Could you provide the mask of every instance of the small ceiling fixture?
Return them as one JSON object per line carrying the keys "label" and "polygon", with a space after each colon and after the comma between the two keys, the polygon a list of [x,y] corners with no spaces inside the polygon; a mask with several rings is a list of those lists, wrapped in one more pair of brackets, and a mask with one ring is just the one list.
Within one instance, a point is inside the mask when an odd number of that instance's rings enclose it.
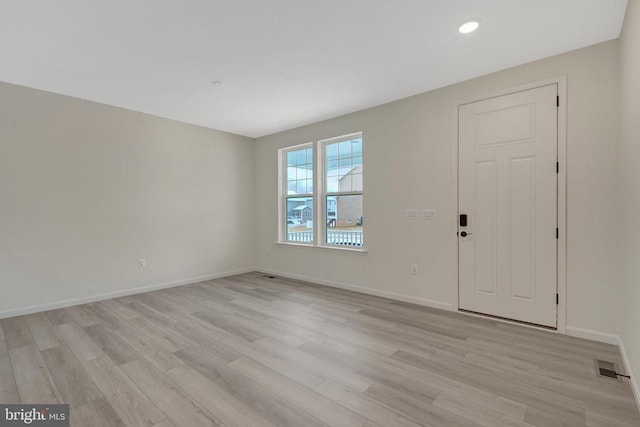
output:
{"label": "small ceiling fixture", "polygon": [[214,86],[219,86],[223,87],[227,85],[222,81],[218,80],[215,80],[210,83]]}
{"label": "small ceiling fixture", "polygon": [[476,21],[470,21],[465,23],[459,27],[459,32],[465,34],[466,34],[470,33],[474,31],[479,27],[479,23]]}

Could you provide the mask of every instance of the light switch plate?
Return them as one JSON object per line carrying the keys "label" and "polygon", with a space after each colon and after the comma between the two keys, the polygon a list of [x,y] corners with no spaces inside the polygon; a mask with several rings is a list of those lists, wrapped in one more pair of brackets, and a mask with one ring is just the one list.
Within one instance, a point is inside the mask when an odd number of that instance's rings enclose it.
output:
{"label": "light switch plate", "polygon": [[417,209],[407,209],[406,211],[407,219],[416,219],[417,217]]}
{"label": "light switch plate", "polygon": [[425,209],[422,211],[423,219],[435,219],[435,209]]}

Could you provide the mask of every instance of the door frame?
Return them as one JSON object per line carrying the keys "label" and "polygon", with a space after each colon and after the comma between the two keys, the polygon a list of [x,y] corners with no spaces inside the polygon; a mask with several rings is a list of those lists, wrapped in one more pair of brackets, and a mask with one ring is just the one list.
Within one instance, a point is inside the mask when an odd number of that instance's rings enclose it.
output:
{"label": "door frame", "polygon": [[460,99],[453,107],[453,111],[452,168],[453,193],[455,213],[452,217],[452,229],[456,231],[455,258],[455,269],[453,277],[456,284],[453,297],[453,310],[467,314],[475,315],[460,311],[459,304],[459,240],[457,236],[459,205],[459,119],[458,115],[459,107],[463,105],[550,85],[557,84],[560,104],[558,108],[557,137],[559,170],[558,174],[557,199],[557,222],[559,230],[557,249],[557,291],[559,298],[559,302],[557,306],[557,333],[566,334],[567,321],[566,317],[567,309],[566,264],[567,254],[566,233],[567,223],[566,219],[567,207],[567,75],[562,75],[541,80],[480,95]]}

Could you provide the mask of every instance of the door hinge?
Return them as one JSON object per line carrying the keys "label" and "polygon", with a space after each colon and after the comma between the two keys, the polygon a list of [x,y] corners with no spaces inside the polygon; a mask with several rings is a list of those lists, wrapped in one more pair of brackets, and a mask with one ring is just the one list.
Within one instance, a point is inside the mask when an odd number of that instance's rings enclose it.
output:
{"label": "door hinge", "polygon": [[558,175],[559,171],[559,162],[556,162],[556,172]]}
{"label": "door hinge", "polygon": [[556,228],[556,239],[559,239],[559,228]]}
{"label": "door hinge", "polygon": [[557,107],[559,107],[560,103],[559,94],[556,98],[557,103]]}
{"label": "door hinge", "polygon": [[556,303],[558,306],[559,302],[559,295],[560,294],[556,293]]}

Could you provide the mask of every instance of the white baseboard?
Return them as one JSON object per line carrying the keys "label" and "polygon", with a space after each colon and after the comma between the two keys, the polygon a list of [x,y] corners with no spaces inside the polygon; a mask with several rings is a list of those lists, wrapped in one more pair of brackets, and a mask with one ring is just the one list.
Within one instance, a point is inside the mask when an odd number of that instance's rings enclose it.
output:
{"label": "white baseboard", "polygon": [[587,329],[579,328],[580,327],[566,326],[566,334],[574,337],[581,338],[613,345],[619,345],[620,340],[618,335],[614,334],[605,333]]}
{"label": "white baseboard", "polygon": [[382,297],[398,301],[406,302],[428,307],[441,309],[449,311],[454,311],[455,309],[452,304],[423,298],[413,297],[401,294],[358,286],[354,285],[331,281],[318,278],[300,275],[284,272],[263,268],[257,268],[257,271],[266,274],[270,274],[297,280],[305,281],[331,287],[348,290],[364,294]]}
{"label": "white baseboard", "polygon": [[219,273],[214,273],[202,276],[164,283],[121,290],[83,297],[57,301],[39,305],[29,306],[10,310],[0,311],[0,319],[35,313],[95,302],[147,292],[190,284],[225,277],[256,271],[255,267]]}
{"label": "white baseboard", "polygon": [[631,367],[630,362],[625,349],[622,339],[618,337],[620,351],[621,351],[624,367],[626,374],[631,376],[630,381],[631,388],[633,393],[638,410],[640,411],[640,389],[638,383],[634,374]]}

